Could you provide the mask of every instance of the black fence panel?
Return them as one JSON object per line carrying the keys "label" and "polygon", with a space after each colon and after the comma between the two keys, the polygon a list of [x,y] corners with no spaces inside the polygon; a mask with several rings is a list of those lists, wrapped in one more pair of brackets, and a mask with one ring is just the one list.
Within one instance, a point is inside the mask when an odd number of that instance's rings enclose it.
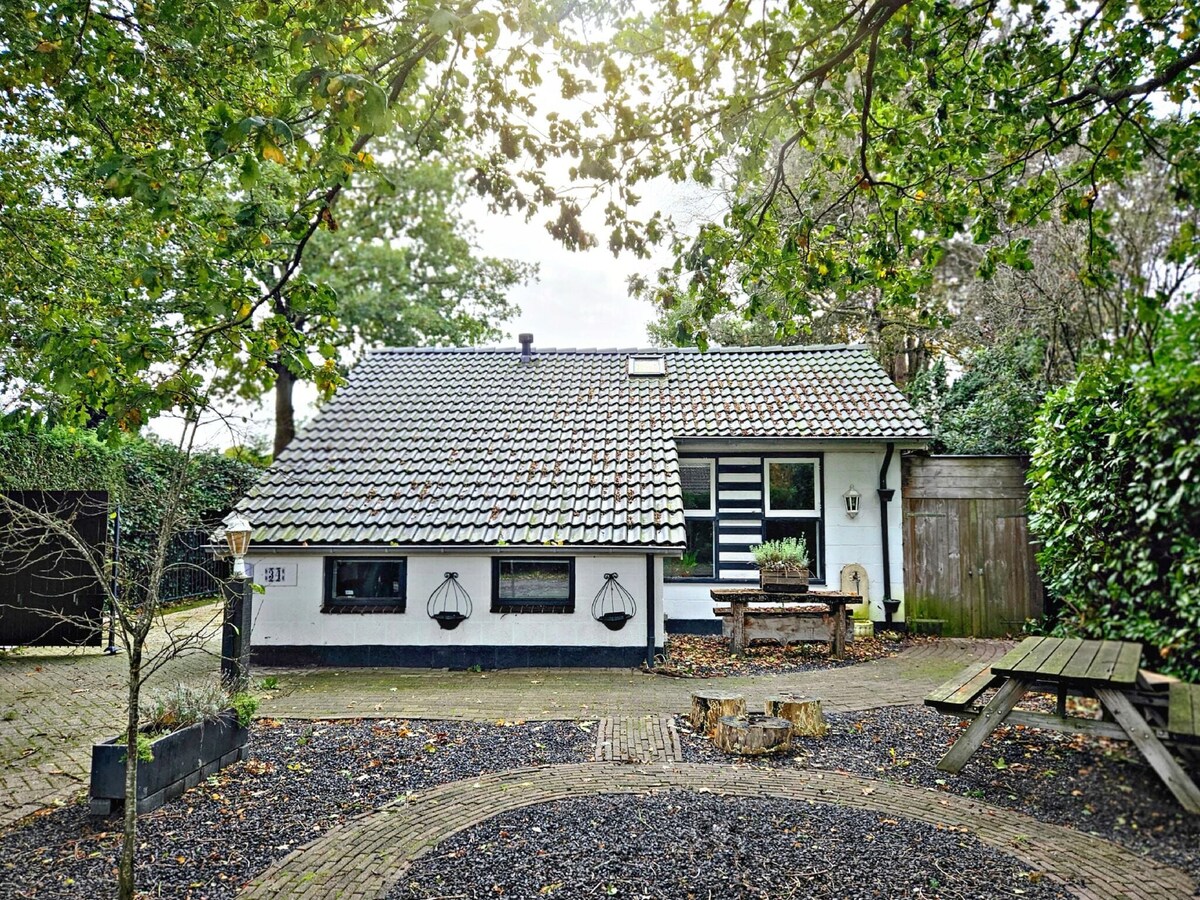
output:
{"label": "black fence panel", "polygon": [[38,519],[48,516],[67,526],[88,551],[102,560],[108,548],[109,497],[105,492],[52,491],[38,492],[6,492],[8,503],[0,504],[0,646],[22,645],[29,646],[100,645],[104,595],[102,586],[78,547]]}
{"label": "black fence panel", "polygon": [[180,534],[173,540],[169,553],[169,563],[164,573],[160,589],[160,601],[164,603],[176,603],[191,599],[214,596],[220,593],[222,583],[231,577],[232,563],[230,559],[217,559],[204,548],[210,539],[205,531],[194,531]]}

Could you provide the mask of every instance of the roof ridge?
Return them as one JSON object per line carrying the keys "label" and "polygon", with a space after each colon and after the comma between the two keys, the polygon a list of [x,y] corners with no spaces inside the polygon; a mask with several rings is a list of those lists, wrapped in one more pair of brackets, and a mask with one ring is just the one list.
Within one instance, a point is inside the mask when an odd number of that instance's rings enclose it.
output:
{"label": "roof ridge", "polygon": [[[711,347],[703,351],[693,347],[629,347],[619,348],[533,347],[534,354],[549,355],[691,354],[784,353],[851,351],[870,350],[867,345],[859,343],[849,344],[779,345],[757,346]],[[519,354],[521,350],[520,346],[508,347],[497,346],[477,347],[407,347],[399,346],[371,348],[367,354]]]}

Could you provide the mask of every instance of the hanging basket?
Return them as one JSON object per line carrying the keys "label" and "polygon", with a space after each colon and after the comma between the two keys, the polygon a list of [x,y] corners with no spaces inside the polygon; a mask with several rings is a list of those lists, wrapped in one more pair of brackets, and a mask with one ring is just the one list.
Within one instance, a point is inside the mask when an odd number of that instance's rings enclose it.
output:
{"label": "hanging basket", "polygon": [[433,591],[427,602],[427,613],[430,618],[436,621],[442,630],[453,630],[470,616],[473,610],[473,604],[468,594],[458,582],[458,572],[446,572],[443,582]]}
{"label": "hanging basket", "polygon": [[618,581],[618,573],[605,573],[605,582],[595,596],[592,605],[592,617],[610,630],[617,631],[624,627],[625,623],[636,615],[636,603],[633,597]]}
{"label": "hanging basket", "polygon": [[627,621],[633,617],[632,614],[621,612],[610,612],[601,614],[597,620],[604,624],[609,630],[618,631],[622,629]]}
{"label": "hanging basket", "polygon": [[443,611],[434,614],[432,617],[443,630],[453,630],[469,617],[461,612]]}

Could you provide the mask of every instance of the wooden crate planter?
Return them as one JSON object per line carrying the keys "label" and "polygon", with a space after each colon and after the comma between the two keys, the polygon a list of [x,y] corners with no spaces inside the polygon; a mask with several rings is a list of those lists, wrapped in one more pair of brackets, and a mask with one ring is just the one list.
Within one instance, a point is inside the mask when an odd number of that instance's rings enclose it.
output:
{"label": "wooden crate planter", "polygon": [[[236,712],[231,708],[215,720],[196,724],[163,736],[152,742],[152,761],[138,761],[137,812],[144,813],[157,808],[226,766],[247,757],[248,728],[238,724]],[[93,745],[89,799],[92,814],[107,815],[124,802],[126,745],[117,743],[120,737]]]}
{"label": "wooden crate planter", "polygon": [[796,571],[782,571],[760,570],[760,586],[763,591],[774,593],[804,593],[808,591],[809,585],[809,573],[807,569],[802,572]]}

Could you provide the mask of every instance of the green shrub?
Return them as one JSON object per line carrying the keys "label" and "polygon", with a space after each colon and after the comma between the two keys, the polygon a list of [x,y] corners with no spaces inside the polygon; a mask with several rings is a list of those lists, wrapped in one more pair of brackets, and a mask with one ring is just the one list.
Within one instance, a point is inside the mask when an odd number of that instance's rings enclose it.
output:
{"label": "green shrub", "polygon": [[1113,359],[1088,369],[1072,384],[1051,394],[1037,421],[1031,471],[1030,526],[1043,545],[1038,557],[1046,587],[1062,600],[1061,631],[1092,637],[1136,640],[1147,644],[1150,665],[1192,680],[1200,680],[1200,474],[1200,368],[1196,347],[1200,346],[1200,309],[1192,308],[1168,317],[1151,360]]}
{"label": "green shrub", "polygon": [[258,699],[249,693],[242,692],[233,695],[231,699],[231,704],[236,712],[239,725],[245,727],[249,725],[259,705]]}
{"label": "green shrub", "polygon": [[750,549],[758,568],[770,571],[781,571],[788,572],[806,570],[809,564],[808,550],[805,538],[799,537],[764,542]]}
{"label": "green shrub", "polygon": [[142,727],[148,731],[167,732],[178,730],[203,721],[212,721],[233,704],[230,694],[220,682],[210,681],[197,684],[176,684],[164,691],[156,692],[143,708]]}
{"label": "green shrub", "polygon": [[940,360],[930,369],[914,378],[907,387],[910,400],[934,431],[933,452],[963,454],[1028,454],[1032,429],[1047,387],[1040,371],[1042,345],[1035,339],[1024,340],[979,350],[965,360],[963,373],[950,384],[945,363]]}

